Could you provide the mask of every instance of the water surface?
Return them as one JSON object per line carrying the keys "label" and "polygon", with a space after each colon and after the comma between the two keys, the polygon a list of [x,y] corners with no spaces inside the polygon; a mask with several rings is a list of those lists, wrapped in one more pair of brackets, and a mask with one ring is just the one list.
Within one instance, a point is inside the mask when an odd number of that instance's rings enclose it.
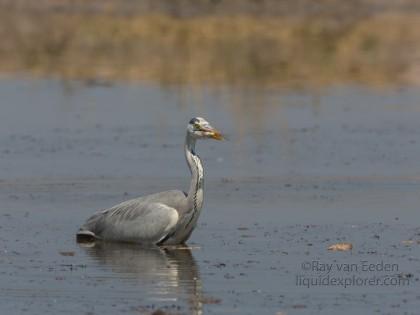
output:
{"label": "water surface", "polygon": [[[373,313],[416,313],[419,301],[419,232],[418,191],[420,187],[419,105],[420,92],[412,87],[385,91],[349,86],[314,91],[198,89],[177,87],[166,88],[150,85],[118,84],[109,86],[47,80],[3,79],[0,83],[0,201],[0,265],[0,309],[2,313],[87,314],[148,314],[159,308],[174,314],[252,314]],[[188,172],[182,152],[186,123],[194,115],[201,115],[229,135],[229,141],[223,143],[207,141],[199,144],[197,150],[204,161],[207,179],[204,209],[198,225],[189,242],[191,249],[159,249],[125,245],[101,244],[91,247],[75,244],[74,235],[80,224],[94,211],[140,195],[173,188],[184,189],[188,188]],[[399,265],[390,276],[411,279],[408,286],[328,286],[307,288],[296,284],[296,276],[309,272],[301,266],[312,261],[360,265],[362,260],[373,264],[390,263]],[[329,245],[343,241],[353,242],[352,252],[335,253],[325,250]],[[385,276],[382,271],[344,273],[335,270],[334,276]],[[308,275],[317,276],[317,271],[310,270]]]}

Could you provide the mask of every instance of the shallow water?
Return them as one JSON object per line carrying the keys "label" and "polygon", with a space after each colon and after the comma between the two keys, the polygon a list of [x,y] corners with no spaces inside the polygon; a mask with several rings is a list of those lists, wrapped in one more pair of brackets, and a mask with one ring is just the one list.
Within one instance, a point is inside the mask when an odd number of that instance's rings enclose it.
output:
{"label": "shallow water", "polygon": [[[169,89],[146,85],[87,85],[82,83],[41,80],[3,79],[0,83],[1,106],[0,125],[0,266],[0,312],[11,314],[113,314],[117,313],[148,314],[159,308],[174,314],[252,314],[373,313],[400,313],[415,314],[420,303],[419,286],[420,231],[417,223],[419,219],[420,148],[418,144],[420,91],[404,87],[391,91],[370,90],[357,87],[341,87],[320,91],[233,91],[174,87]],[[207,175],[205,205],[199,223],[190,240],[191,249],[161,249],[112,244],[84,247],[75,243],[74,234],[81,223],[94,211],[140,195],[173,188],[185,189],[188,185],[188,173],[182,151],[186,121],[194,115],[202,115],[230,136],[225,143],[201,142],[197,150],[204,161]],[[388,286],[332,285],[308,287],[298,283],[302,274],[317,278],[321,272],[311,267],[320,263],[334,263],[337,267],[329,273],[336,277],[368,277],[389,275],[397,279],[409,279],[409,284]],[[326,251],[329,245],[344,241],[354,243],[352,252],[337,253]],[[373,265],[396,264],[399,268],[388,271],[361,271],[364,260]],[[353,264],[359,268],[348,273],[336,268],[346,263]],[[312,269],[303,270],[308,262]]]}

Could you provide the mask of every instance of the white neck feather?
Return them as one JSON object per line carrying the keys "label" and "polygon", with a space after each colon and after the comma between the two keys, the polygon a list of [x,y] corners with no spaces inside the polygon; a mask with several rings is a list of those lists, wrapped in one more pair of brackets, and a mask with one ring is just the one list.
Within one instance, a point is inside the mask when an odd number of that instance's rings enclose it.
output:
{"label": "white neck feather", "polygon": [[204,172],[200,158],[195,153],[195,144],[196,140],[187,132],[186,140],[185,145],[185,154],[187,162],[191,172],[191,180],[190,187],[188,193],[188,200],[191,208],[194,212],[200,210],[203,202],[203,192],[204,176]]}

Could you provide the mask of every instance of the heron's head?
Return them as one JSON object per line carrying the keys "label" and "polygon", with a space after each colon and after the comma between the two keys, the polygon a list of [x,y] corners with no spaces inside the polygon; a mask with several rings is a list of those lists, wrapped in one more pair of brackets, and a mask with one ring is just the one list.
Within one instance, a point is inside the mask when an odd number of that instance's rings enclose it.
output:
{"label": "heron's head", "polygon": [[196,138],[199,139],[208,139],[223,140],[224,138],[222,134],[216,129],[211,126],[206,120],[200,117],[195,117],[190,120],[188,124],[187,131]]}

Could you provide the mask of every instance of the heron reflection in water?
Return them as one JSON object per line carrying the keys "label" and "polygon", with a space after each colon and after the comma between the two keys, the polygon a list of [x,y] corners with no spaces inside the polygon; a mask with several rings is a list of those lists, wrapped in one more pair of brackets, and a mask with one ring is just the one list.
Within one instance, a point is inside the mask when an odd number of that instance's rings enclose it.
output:
{"label": "heron reflection in water", "polygon": [[191,181],[188,193],[177,190],[172,190],[154,194],[126,201],[111,208],[96,213],[82,226],[77,234],[78,241],[87,241],[100,240],[162,245],[173,245],[182,244],[187,241],[196,225],[203,205],[203,187],[204,175],[202,163],[195,151],[196,139],[211,139],[222,140],[223,136],[204,119],[200,117],[191,118],[187,126],[185,145],[185,157],[191,172]]}
{"label": "heron reflection in water", "polygon": [[103,242],[97,242],[83,245],[82,246],[95,262],[106,267],[123,276],[122,278],[130,280],[138,280],[142,288],[146,290],[148,295],[157,300],[163,303],[167,302],[171,304],[175,301],[184,301],[188,306],[191,313],[197,315],[202,314],[202,286],[198,268],[190,249],[187,247],[172,247],[168,248],[152,247],[142,247],[138,244]]}

